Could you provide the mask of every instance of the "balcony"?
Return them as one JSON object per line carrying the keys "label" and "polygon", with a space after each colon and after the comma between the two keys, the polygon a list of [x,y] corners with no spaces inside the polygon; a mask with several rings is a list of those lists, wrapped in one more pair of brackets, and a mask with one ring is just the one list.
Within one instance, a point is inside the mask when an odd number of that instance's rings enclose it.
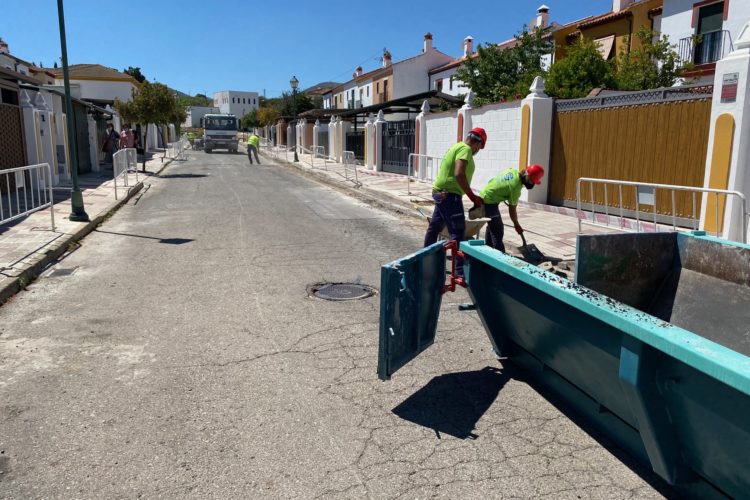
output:
{"label": "balcony", "polygon": [[680,62],[683,66],[690,63],[695,64],[696,66],[713,63],[721,59],[733,50],[733,46],[730,32],[726,30],[720,30],[696,36],[687,37],[680,39],[678,49]]}

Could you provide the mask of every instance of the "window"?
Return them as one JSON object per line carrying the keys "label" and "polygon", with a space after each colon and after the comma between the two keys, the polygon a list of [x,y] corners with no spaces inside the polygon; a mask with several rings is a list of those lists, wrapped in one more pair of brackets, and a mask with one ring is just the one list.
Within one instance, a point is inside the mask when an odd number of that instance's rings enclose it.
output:
{"label": "window", "polygon": [[436,85],[436,89],[438,92],[442,92],[443,86],[443,81],[442,79],[438,79],[435,83]]}
{"label": "window", "polygon": [[453,76],[451,76],[449,82],[449,90],[453,90]]}
{"label": "window", "polygon": [[380,93],[380,82],[378,82],[376,86],[377,93]]}
{"label": "window", "polygon": [[716,2],[718,3],[709,4],[699,8],[697,14],[696,34],[699,40],[694,49],[693,62],[696,64],[705,64],[714,62],[722,58],[724,52],[723,48],[725,36],[723,28],[725,2]]}
{"label": "window", "polygon": [[242,102],[244,103],[242,104],[246,104],[246,98],[243,98]]}
{"label": "window", "polygon": [[370,91],[369,93],[370,86],[368,85],[366,89],[367,89],[367,97],[371,96],[370,95]]}
{"label": "window", "polygon": [[253,103],[255,106],[256,102],[256,100],[254,97],[253,99]]}
{"label": "window", "polygon": [[235,99],[236,98],[232,97],[232,103],[235,103]]}

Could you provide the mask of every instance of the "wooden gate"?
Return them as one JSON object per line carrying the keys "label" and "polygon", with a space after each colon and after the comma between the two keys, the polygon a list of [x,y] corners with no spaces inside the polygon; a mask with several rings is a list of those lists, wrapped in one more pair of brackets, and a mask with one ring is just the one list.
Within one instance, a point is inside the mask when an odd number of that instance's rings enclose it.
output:
{"label": "wooden gate", "polygon": [[[554,121],[549,194],[550,203],[574,207],[576,202],[576,180],[583,177],[690,186],[703,186],[710,123],[711,101],[710,89],[703,88],[689,94],[660,90],[608,97],[557,102]],[[692,217],[693,200],[690,194],[676,194],[676,216]],[[657,197],[658,214],[671,215],[671,193],[665,192]],[[627,189],[623,194],[623,208],[635,209],[635,192]],[[607,193],[608,205],[615,206],[619,205],[619,190],[612,185]],[[604,206],[604,187],[600,186],[594,192],[594,203]],[[581,197],[587,203],[591,201],[589,192]],[[648,212],[650,207],[640,206],[641,210]],[[700,205],[694,208],[700,213]]]}

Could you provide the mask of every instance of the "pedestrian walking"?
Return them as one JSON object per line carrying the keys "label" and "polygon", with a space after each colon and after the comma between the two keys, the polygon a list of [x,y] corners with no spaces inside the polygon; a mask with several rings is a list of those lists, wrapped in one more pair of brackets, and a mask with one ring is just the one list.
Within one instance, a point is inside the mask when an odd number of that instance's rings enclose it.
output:
{"label": "pedestrian walking", "polygon": [[113,157],[114,153],[118,150],[119,139],[120,135],[114,129],[113,124],[109,123],[107,126],[104,138],[103,145],[103,150],[106,154],[105,159],[105,163],[113,163]]}
{"label": "pedestrian walking", "polygon": [[540,184],[544,175],[544,168],[537,164],[533,164],[520,172],[514,168],[506,169],[490,180],[480,193],[483,202],[482,206],[471,209],[468,214],[470,219],[485,217],[490,218],[485,231],[485,244],[504,253],[506,248],[503,243],[504,225],[499,209],[499,204],[503,202],[507,203],[510,218],[517,233],[522,235],[523,229],[518,220],[517,211],[517,206],[523,186],[530,190],[536,185]]}
{"label": "pedestrian walking", "polygon": [[247,143],[247,147],[248,157],[251,165],[253,162],[253,154],[258,165],[260,163],[258,155],[258,150],[260,143],[260,139],[254,132],[248,136]]}
{"label": "pedestrian walking", "polygon": [[135,148],[135,137],[129,123],[125,123],[123,126],[123,129],[120,134],[120,148]]}
{"label": "pedestrian walking", "polygon": [[[450,239],[459,242],[465,238],[465,219],[462,198],[465,193],[475,206],[482,206],[482,199],[473,192],[470,185],[474,173],[475,167],[473,156],[483,149],[487,140],[487,134],[483,128],[474,128],[468,134],[465,140],[456,144],[449,149],[440,165],[437,177],[433,185],[432,197],[435,203],[435,207],[424,240],[425,247],[435,243],[440,232],[447,227]],[[463,275],[463,259],[457,258],[456,263],[456,270],[459,275]]]}

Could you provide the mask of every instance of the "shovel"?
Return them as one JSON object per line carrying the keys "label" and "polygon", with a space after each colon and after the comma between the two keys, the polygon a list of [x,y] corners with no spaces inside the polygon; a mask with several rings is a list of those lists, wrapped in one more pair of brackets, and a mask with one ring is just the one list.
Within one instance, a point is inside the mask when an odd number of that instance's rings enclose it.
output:
{"label": "shovel", "polygon": [[545,256],[543,254],[534,244],[528,245],[525,238],[524,234],[522,231],[521,236],[523,244],[520,249],[524,260],[532,264],[538,264],[546,260]]}

